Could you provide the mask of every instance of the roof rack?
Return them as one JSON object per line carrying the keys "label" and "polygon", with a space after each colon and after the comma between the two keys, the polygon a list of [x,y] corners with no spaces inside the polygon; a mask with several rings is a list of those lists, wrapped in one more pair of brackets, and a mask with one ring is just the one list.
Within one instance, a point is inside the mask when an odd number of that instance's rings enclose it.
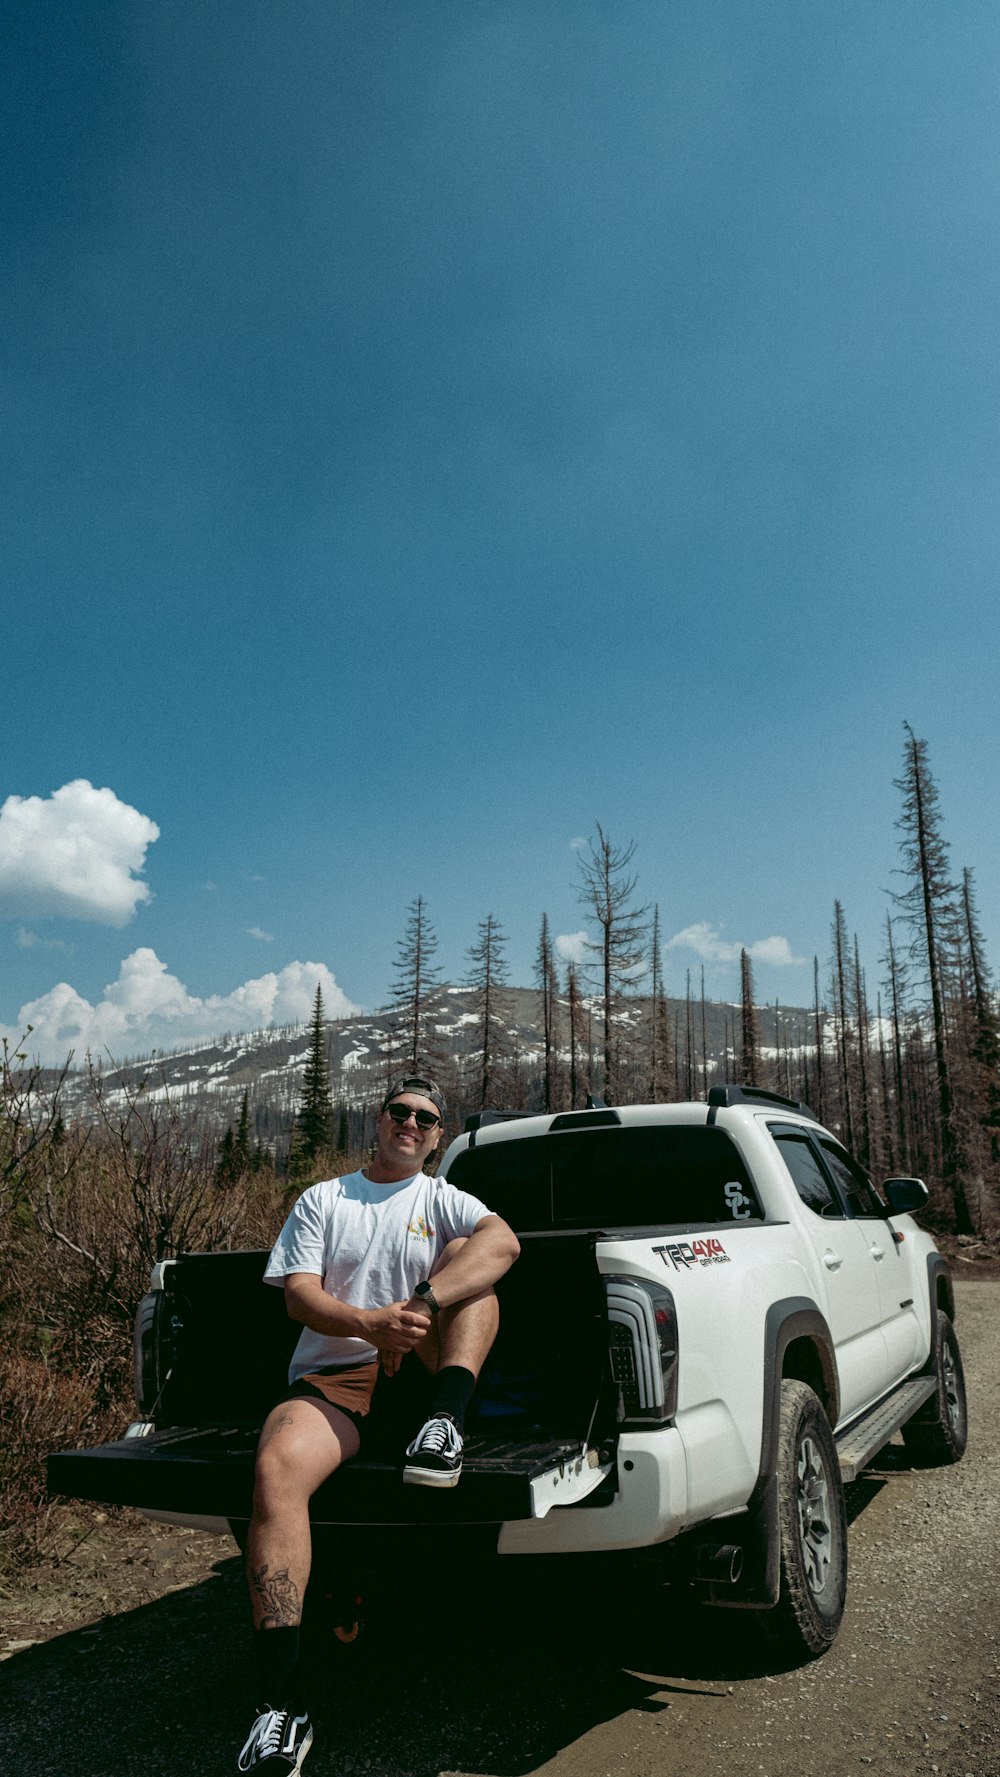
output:
{"label": "roof rack", "polygon": [[721,1108],[743,1103],[758,1104],[792,1111],[818,1123],[819,1119],[807,1104],[784,1095],[760,1087],[725,1084],[713,1086],[708,1092],[708,1104],[713,1107]]}

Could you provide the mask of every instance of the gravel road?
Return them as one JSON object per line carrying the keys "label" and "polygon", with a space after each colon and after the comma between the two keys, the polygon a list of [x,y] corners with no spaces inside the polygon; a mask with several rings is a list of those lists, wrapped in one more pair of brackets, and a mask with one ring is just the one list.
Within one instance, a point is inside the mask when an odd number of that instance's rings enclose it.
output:
{"label": "gravel road", "polygon": [[[851,1575],[847,1616],[835,1647],[820,1661],[788,1671],[770,1662],[747,1614],[679,1611],[666,1593],[624,1613],[590,1568],[584,1576],[571,1564],[505,1564],[486,1595],[470,1574],[449,1576],[446,1548],[415,1543],[410,1570],[355,1648],[331,1655],[329,1685],[306,1772],[315,1777],[515,1777],[544,1770],[556,1777],[821,1777],[938,1773],[943,1777],[1000,1777],[1000,1620],[995,1601],[1000,1530],[1000,1281],[960,1284],[957,1320],[970,1388],[972,1437],[965,1461],[950,1470],[908,1470],[901,1445],[893,1444],[849,1491]],[[63,1628],[45,1583],[5,1603],[0,1639],[0,1768],[23,1777],[161,1777],[231,1772],[246,1728],[242,1582],[230,1544],[145,1528],[132,1530],[127,1570],[111,1523],[88,1571],[103,1576],[103,1592],[77,1578],[73,1627]]]}

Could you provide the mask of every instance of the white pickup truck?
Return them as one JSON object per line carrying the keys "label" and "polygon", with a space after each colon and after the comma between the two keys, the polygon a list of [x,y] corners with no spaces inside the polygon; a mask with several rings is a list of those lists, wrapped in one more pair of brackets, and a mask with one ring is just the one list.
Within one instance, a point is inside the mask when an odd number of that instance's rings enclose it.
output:
{"label": "white pickup truck", "polygon": [[[472,1406],[462,1480],[454,1491],[404,1487],[401,1451],[372,1449],[324,1484],[311,1502],[317,1564],[389,1560],[417,1523],[447,1527],[451,1549],[513,1557],[624,1550],[716,1605],[767,1612],[790,1653],[810,1657],[830,1646],[842,1618],[848,1577],[844,1488],[899,1429],[913,1460],[925,1464],[958,1461],[966,1444],[967,1412],[948,1264],[911,1217],[928,1199],[921,1181],[888,1179],[881,1191],[807,1108],[760,1089],[714,1087],[705,1101],[517,1117],[485,1112],[448,1149],[440,1170],[508,1220],[521,1238],[522,1257],[499,1285],[502,1329]],[[263,1286],[264,1253],[186,1254],[158,1265],[136,1317],[136,1377],[141,1417],[116,1444],[50,1457],[49,1492],[137,1506],[152,1517],[242,1536],[249,1516],[256,1431],[281,1386],[298,1327],[286,1319],[280,1294]]]}

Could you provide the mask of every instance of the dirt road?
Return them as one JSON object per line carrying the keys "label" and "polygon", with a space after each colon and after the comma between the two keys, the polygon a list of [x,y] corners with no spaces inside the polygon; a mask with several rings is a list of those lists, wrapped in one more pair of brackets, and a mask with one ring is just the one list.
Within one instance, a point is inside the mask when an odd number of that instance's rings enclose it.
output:
{"label": "dirt road", "polygon": [[[851,1578],[847,1617],[834,1649],[819,1662],[788,1672],[769,1664],[747,1615],[676,1612],[667,1593],[628,1613],[600,1593],[592,1567],[584,1577],[561,1565],[507,1564],[487,1597],[468,1575],[449,1578],[446,1546],[415,1543],[411,1568],[361,1644],[330,1659],[330,1680],[307,1777],[518,1777],[543,1770],[558,1777],[839,1777],[887,1774],[1000,1777],[1000,1615],[996,1601],[1000,1531],[1000,1282],[960,1285],[958,1323],[970,1388],[972,1437],[964,1463],[942,1471],[911,1471],[895,1443],[849,1491]],[[174,1777],[178,1771],[231,1774],[246,1725],[242,1582],[230,1545],[170,1532],[135,1529],[126,1566],[112,1525],[30,1593],[6,1601],[0,1633],[0,1766],[25,1777]],[[59,1623],[72,1606],[76,1626]]]}

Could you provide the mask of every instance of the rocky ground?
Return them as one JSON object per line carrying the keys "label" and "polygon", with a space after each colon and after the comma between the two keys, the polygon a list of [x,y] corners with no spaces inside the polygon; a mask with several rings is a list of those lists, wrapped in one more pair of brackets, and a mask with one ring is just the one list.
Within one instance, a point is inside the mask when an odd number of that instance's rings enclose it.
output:
{"label": "rocky ground", "polygon": [[[833,1650],[817,1662],[788,1671],[769,1654],[745,1613],[691,1613],[666,1594],[623,1604],[590,1565],[509,1563],[489,1577],[451,1573],[445,1546],[414,1546],[411,1569],[373,1605],[366,1635],[352,1648],[323,1650],[326,1685],[308,1777],[517,1777],[545,1770],[557,1777],[718,1777],[844,1777],[871,1772],[897,1777],[1000,1777],[1000,1615],[996,1607],[996,1553],[1000,1543],[1000,1283],[977,1270],[959,1285],[958,1323],[970,1386],[973,1439],[961,1465],[938,1471],[909,1470],[900,1444],[893,1444],[850,1490],[851,1582],[847,1617]],[[46,1561],[0,1598],[0,1745],[18,1754],[9,1767],[32,1777],[159,1777],[161,1773],[232,1771],[246,1727],[242,1580],[231,1543],[148,1525],[128,1513],[106,1514],[79,1543],[67,1511]]]}

